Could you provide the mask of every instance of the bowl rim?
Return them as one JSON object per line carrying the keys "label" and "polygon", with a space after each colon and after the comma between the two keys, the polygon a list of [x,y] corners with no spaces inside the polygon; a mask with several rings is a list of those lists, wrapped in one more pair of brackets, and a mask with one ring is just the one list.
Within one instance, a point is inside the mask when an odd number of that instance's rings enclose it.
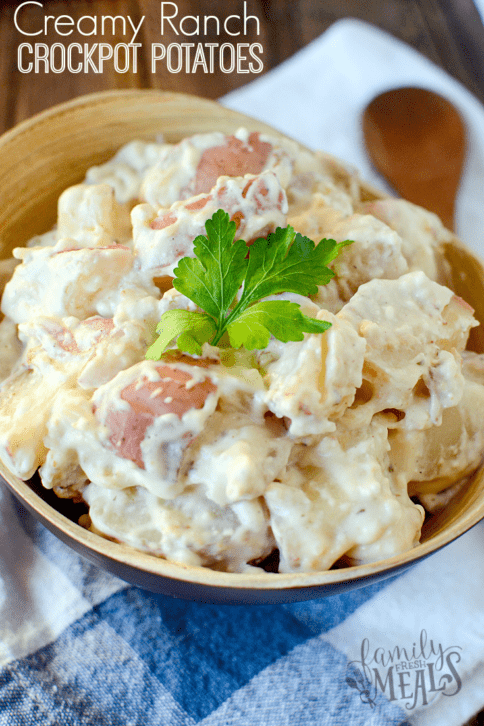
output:
{"label": "bowl rim", "polygon": [[[41,519],[50,524],[52,530],[60,530],[68,540],[72,540],[82,547],[104,558],[144,573],[189,584],[235,591],[291,591],[312,588],[325,588],[344,583],[355,583],[380,576],[391,575],[396,571],[405,569],[457,539],[484,518],[484,500],[467,516],[462,515],[457,525],[453,524],[407,552],[367,564],[351,566],[339,569],[297,573],[267,573],[263,571],[238,573],[224,572],[200,566],[194,566],[168,560],[164,558],[103,537],[84,528],[59,512],[44,500],[24,481],[17,478],[0,461],[0,475],[14,495]],[[128,101],[136,97],[166,102],[180,100],[187,101],[207,110],[222,109],[227,118],[233,118],[235,125],[242,125],[244,120],[266,132],[285,138],[291,138],[256,118],[225,107],[213,100],[189,94],[153,89],[114,89],[105,91],[89,93],[50,107],[19,123],[0,136],[0,151],[34,127],[47,123],[53,118],[67,114],[81,107],[101,105],[115,98]],[[381,199],[389,196],[362,179],[362,185]],[[457,245],[481,263],[477,257],[458,239]],[[482,466],[474,475],[484,476]],[[296,143],[302,148],[307,148],[297,140]]]}
{"label": "bowl rim", "polygon": [[[44,124],[52,118],[62,116],[81,108],[89,106],[93,108],[115,100],[153,99],[161,104],[167,104],[173,101],[182,101],[193,104],[198,108],[207,110],[216,109],[223,109],[223,113],[228,119],[233,118],[234,122],[239,125],[244,118],[251,124],[256,124],[263,130],[277,136],[295,141],[300,147],[310,149],[304,144],[265,122],[252,116],[225,106],[216,100],[178,91],[165,91],[157,89],[146,89],[128,88],[126,89],[112,89],[82,94],[66,101],[55,104],[20,121],[0,135],[0,146],[4,147],[33,128]],[[382,195],[382,191],[378,190],[378,194]]]}
{"label": "bowl rim", "polygon": [[484,502],[472,515],[451,531],[447,529],[404,553],[371,563],[321,571],[296,573],[268,573],[262,570],[255,572],[232,573],[171,561],[164,558],[103,537],[84,528],[59,512],[34,492],[27,482],[15,479],[0,461],[0,475],[15,496],[54,530],[59,530],[70,540],[98,555],[115,563],[149,574],[193,585],[200,585],[237,591],[250,590],[267,590],[282,591],[324,587],[374,578],[381,575],[389,575],[412,565],[454,541],[484,519]]}

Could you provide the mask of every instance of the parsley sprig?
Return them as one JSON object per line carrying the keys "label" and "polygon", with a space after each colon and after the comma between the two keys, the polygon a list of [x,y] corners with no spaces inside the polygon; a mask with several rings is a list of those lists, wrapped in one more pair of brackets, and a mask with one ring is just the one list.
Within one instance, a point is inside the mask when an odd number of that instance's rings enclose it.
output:
{"label": "parsley sprig", "polygon": [[[194,258],[183,257],[174,271],[174,287],[197,305],[203,312],[175,309],[164,312],[156,329],[159,336],[146,352],[146,358],[158,360],[174,339],[179,350],[189,354],[201,355],[203,344],[207,342],[216,347],[226,336],[232,348],[244,347],[248,350],[266,348],[271,335],[283,342],[304,340],[304,333],[322,333],[330,327],[330,323],[303,315],[299,304],[285,300],[262,300],[269,296],[285,292],[292,292],[306,296],[317,293],[319,285],[326,285],[335,274],[327,266],[350,241],[337,242],[331,239],[324,239],[316,246],[312,240],[295,232],[291,226],[280,228],[266,238],[258,238],[249,248],[244,240],[235,240],[236,225],[225,211],[220,209],[205,223],[206,235],[197,236],[194,241]],[[242,286],[240,297],[236,299]]]}

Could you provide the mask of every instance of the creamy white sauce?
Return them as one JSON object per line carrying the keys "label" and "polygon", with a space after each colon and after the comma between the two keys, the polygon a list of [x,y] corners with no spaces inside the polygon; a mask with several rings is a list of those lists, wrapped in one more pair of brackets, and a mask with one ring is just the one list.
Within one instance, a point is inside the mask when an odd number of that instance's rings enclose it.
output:
{"label": "creamy white sauce", "polygon": [[[278,548],[283,573],[326,569],[342,558],[348,564],[374,561],[406,551],[417,544],[425,511],[409,495],[437,508],[480,463],[484,450],[484,357],[464,352],[470,328],[476,324],[470,308],[440,283],[439,244],[450,238],[436,217],[402,200],[362,201],[358,176],[335,159],[299,150],[296,144],[239,129],[231,140],[219,133],[197,135],[178,144],[131,142],[106,164],[89,170],[84,183],[66,190],[59,199],[57,227],[13,252],[20,264],[6,263],[10,277],[3,296],[0,330],[0,458],[18,476],[27,480],[38,469],[44,486],[63,496],[88,502],[92,530],[173,561],[243,572]],[[182,256],[193,256],[193,239],[220,206],[237,222],[237,237],[250,241],[288,223],[317,242],[323,237],[354,240],[333,265],[338,276],[310,299],[290,293],[271,297],[299,303],[304,313],[332,323],[328,332],[285,344],[272,339],[263,352],[223,351],[205,344],[201,358],[171,354],[159,363],[144,359],[161,315],[169,309],[197,310],[196,305],[171,287],[170,277]],[[230,151],[232,168],[246,169],[237,155],[257,156],[257,170],[230,177],[219,165],[224,147]],[[206,177],[218,172],[211,188],[200,192],[199,170],[203,164]]]}

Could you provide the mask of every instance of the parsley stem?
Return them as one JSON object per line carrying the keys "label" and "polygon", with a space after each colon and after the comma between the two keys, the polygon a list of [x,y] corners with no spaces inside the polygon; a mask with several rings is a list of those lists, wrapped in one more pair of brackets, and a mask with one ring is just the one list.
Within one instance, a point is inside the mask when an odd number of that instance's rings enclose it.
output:
{"label": "parsley stem", "polygon": [[217,345],[223,336],[231,322],[235,319],[244,311],[247,306],[248,302],[243,300],[243,295],[236,305],[231,311],[227,317],[223,317],[218,323],[218,328],[216,333],[213,339],[210,344],[213,346]]}
{"label": "parsley stem", "polygon": [[211,346],[217,346],[223,334],[223,331],[217,331],[216,335],[210,343]]}
{"label": "parsley stem", "polygon": [[226,321],[227,320],[223,319],[219,321],[217,331],[213,339],[210,344],[210,345],[215,346],[218,344],[222,337],[225,331],[226,327]]}
{"label": "parsley stem", "polygon": [[231,322],[239,316],[247,306],[247,304],[242,297],[237,304],[232,310],[228,316],[219,321],[218,328],[217,332],[211,343],[212,346],[216,346],[226,331]]}

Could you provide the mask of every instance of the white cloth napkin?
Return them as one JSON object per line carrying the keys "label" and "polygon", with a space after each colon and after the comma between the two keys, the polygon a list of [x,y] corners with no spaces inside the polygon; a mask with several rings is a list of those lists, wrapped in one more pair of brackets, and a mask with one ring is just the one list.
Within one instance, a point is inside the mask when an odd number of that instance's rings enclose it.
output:
{"label": "white cloth napkin", "polygon": [[322,36],[277,68],[248,85],[225,96],[221,101],[231,108],[251,114],[311,147],[322,149],[356,166],[364,178],[388,190],[383,181],[373,169],[365,153],[361,129],[361,115],[367,103],[376,95],[391,88],[410,85],[429,88],[452,100],[461,113],[468,129],[468,157],[457,202],[456,217],[456,233],[484,258],[484,207],[482,190],[484,186],[484,107],[467,89],[412,48],[376,28],[357,20],[350,19],[337,22]]}
{"label": "white cloth napkin", "polygon": [[484,0],[474,0],[474,3],[478,10],[484,23]]}
{"label": "white cloth napkin", "polygon": [[[310,147],[323,149],[356,166],[363,177],[385,189],[385,183],[372,168],[364,151],[360,119],[365,105],[381,91],[404,85],[426,87],[448,97],[459,109],[467,125],[469,154],[457,204],[457,234],[472,248],[484,258],[484,107],[467,89],[410,47],[376,28],[354,19],[338,21],[323,35],[293,57],[263,77],[221,99],[224,105],[259,118]],[[410,651],[424,630],[437,647],[440,643],[444,649],[459,645],[460,660],[456,667],[462,682],[459,692],[451,697],[434,693],[432,702],[424,708],[408,709],[411,723],[420,726],[460,726],[484,706],[484,528],[482,524],[390,585],[337,626],[321,637],[346,654],[350,660],[360,660],[361,643],[366,637],[373,653],[378,647],[383,658],[398,646]],[[406,703],[397,698],[395,703]]]}

